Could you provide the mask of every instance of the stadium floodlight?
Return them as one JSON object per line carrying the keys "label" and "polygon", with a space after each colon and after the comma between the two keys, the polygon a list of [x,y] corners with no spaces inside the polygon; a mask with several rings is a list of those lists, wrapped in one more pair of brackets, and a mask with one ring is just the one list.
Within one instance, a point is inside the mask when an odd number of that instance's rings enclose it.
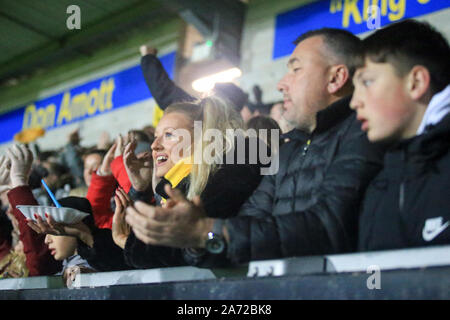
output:
{"label": "stadium floodlight", "polygon": [[192,82],[192,88],[197,91],[202,93],[207,92],[213,89],[214,85],[219,82],[231,82],[235,79],[241,77],[242,73],[240,69],[235,67],[217,73],[200,78]]}

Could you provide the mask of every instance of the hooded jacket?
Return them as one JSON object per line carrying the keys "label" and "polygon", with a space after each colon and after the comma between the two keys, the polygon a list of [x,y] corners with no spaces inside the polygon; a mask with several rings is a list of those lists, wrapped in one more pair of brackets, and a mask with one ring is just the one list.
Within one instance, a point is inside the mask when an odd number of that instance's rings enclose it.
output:
{"label": "hooded jacket", "polygon": [[450,244],[450,114],[447,114],[440,122],[433,126],[428,126],[426,131],[422,134],[396,144],[389,149],[384,158],[384,168],[376,177],[369,186],[366,193],[359,223],[359,242],[358,246],[360,251],[384,250],[435,245]]}

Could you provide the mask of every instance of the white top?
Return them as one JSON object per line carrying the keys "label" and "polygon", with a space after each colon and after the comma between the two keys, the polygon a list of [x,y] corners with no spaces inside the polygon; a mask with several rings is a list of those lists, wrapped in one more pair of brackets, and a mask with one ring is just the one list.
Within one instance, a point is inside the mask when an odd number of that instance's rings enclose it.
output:
{"label": "white top", "polygon": [[434,125],[441,121],[450,111],[450,84],[445,89],[438,93],[433,96],[428,106],[421,123],[417,131],[417,136],[425,132],[426,127],[430,125]]}

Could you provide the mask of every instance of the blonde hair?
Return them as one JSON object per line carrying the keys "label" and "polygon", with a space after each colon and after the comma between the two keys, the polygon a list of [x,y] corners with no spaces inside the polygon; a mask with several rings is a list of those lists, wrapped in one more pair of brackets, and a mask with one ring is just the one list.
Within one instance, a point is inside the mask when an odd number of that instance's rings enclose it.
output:
{"label": "blonde hair", "polygon": [[26,265],[26,259],[25,255],[22,251],[18,252],[11,250],[9,254],[4,257],[0,261],[0,279],[5,278],[21,278],[28,277],[29,271]]}
{"label": "blonde hair", "polygon": [[[173,104],[166,108],[165,113],[177,112],[185,114],[194,123],[194,121],[202,121],[202,137],[196,141],[193,141],[193,152],[199,152],[202,156],[202,160],[199,164],[193,163],[189,179],[189,185],[186,197],[191,201],[196,195],[200,195],[204,190],[210,176],[215,173],[225,154],[234,147],[234,140],[227,136],[226,129],[244,129],[244,123],[240,115],[235,109],[233,105],[230,101],[215,96],[211,96],[195,102],[177,103]],[[223,146],[222,153],[214,155],[214,160],[212,164],[205,162],[203,158],[203,151],[207,145],[213,146],[213,150],[218,150],[219,146]],[[207,143],[204,139],[205,132],[210,129],[215,129],[219,131],[223,137],[223,141],[214,140],[213,142]]]}

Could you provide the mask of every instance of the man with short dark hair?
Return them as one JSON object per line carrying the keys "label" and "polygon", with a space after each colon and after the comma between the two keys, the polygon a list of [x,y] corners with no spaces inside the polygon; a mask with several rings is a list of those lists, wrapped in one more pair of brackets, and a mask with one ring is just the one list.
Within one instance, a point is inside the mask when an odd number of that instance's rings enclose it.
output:
{"label": "man with short dark hair", "polygon": [[[323,29],[301,37],[288,62],[288,71],[279,83],[277,88],[284,94],[284,117],[297,128],[286,135],[290,141],[281,146],[279,154],[280,168],[276,174],[265,176],[258,187],[234,218],[225,220],[205,218],[198,201],[193,203],[187,201],[174,191],[170,192],[174,199],[171,208],[155,208],[139,202],[127,209],[127,220],[143,242],[155,245],[178,246],[195,248],[186,250],[186,259],[191,265],[212,266],[243,263],[248,261],[299,256],[348,252],[356,249],[358,209],[365,187],[380,168],[381,154],[369,145],[349,104],[352,87],[351,80],[352,70],[350,53],[356,55],[360,39],[343,30]],[[340,36],[339,45],[334,44],[336,35]]]}
{"label": "man with short dark hair", "polygon": [[450,98],[450,46],[442,35],[426,23],[410,20],[406,20],[379,30],[363,40],[362,63],[354,76],[355,90],[351,105],[357,112],[363,131],[367,132],[368,139],[372,142],[384,143],[390,145],[385,157],[383,169],[372,182],[368,188],[365,196],[359,224],[359,251],[382,250],[445,244],[450,243]]}

